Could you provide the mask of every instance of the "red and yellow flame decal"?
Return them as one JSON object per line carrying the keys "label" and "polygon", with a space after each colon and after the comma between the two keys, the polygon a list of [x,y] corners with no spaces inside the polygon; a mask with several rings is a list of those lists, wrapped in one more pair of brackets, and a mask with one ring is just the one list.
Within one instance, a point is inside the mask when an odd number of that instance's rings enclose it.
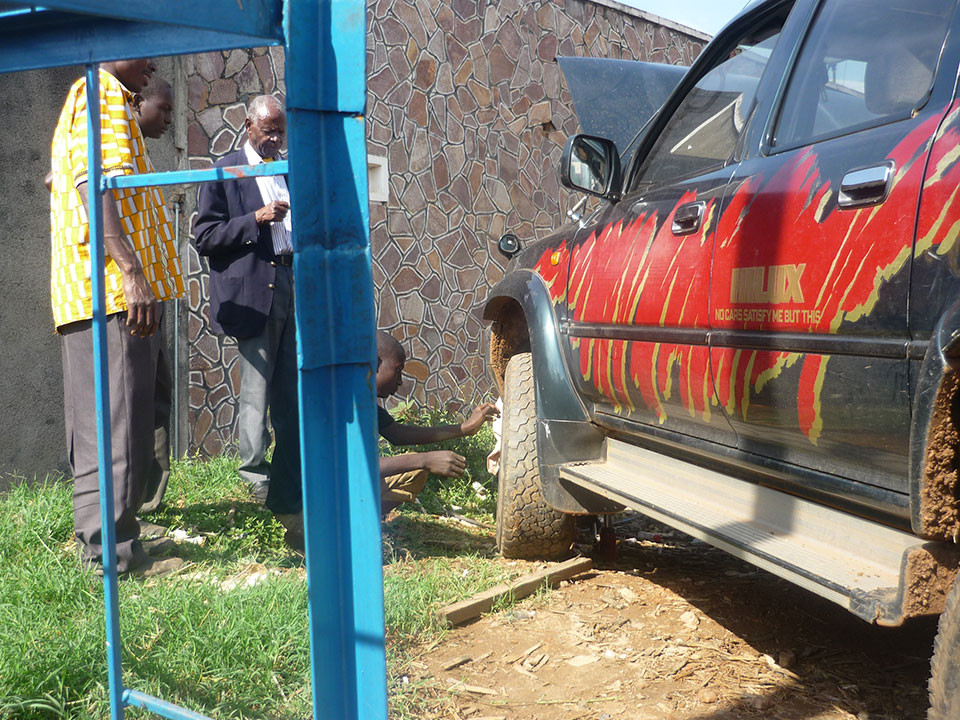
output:
{"label": "red and yellow flame decal", "polygon": [[[597,229],[584,241],[570,248],[565,244],[547,251],[537,264],[556,304],[565,303],[574,322],[698,329],[729,329],[830,334],[868,317],[877,306],[882,285],[906,268],[912,252],[913,227],[921,185],[923,198],[916,253],[936,247],[941,254],[957,245],[960,229],[960,111],[954,103],[931,151],[931,139],[943,114],[934,114],[918,125],[886,156],[895,163],[895,177],[885,203],[857,210],[839,210],[836,203],[838,188],[823,173],[814,149],[792,153],[771,176],[752,176],[740,182],[719,214],[716,199],[708,199],[701,229],[694,235],[674,236],[671,226],[676,207],[697,200],[693,192],[685,194],[665,218],[652,209]],[[591,338],[573,338],[579,353],[581,375],[619,411],[634,411],[637,398],[664,423],[672,397],[692,416],[710,421],[712,405],[719,404],[731,415],[747,419],[752,397],[786,369],[799,365],[796,421],[807,438],[816,445],[823,429],[820,398],[830,356]],[[779,294],[776,302],[744,302],[750,295],[730,290],[737,268],[767,268],[768,276],[804,284]],[[923,177],[929,150],[930,170]]]}
{"label": "red and yellow flame decal", "polygon": [[955,253],[960,232],[960,162],[960,101],[954,101],[937,134],[928,162],[917,226],[917,238],[914,255],[918,258],[928,251],[934,252],[938,257],[947,256]]}
{"label": "red and yellow flame decal", "polygon": [[[677,237],[670,231],[675,210],[661,221],[655,210],[640,213],[627,223],[617,222],[596,231],[572,251],[566,303],[573,321],[619,325],[649,325],[667,328],[707,328],[711,245],[707,242],[716,211],[713,200],[704,208],[704,219],[698,233]],[[638,394],[645,406],[654,411],[662,423],[667,417],[665,402],[676,393],[689,414],[709,420],[712,389],[709,374],[709,353],[707,347],[662,343],[632,343],[621,340],[589,338],[573,340],[580,353],[580,373],[620,411],[635,409],[634,396]],[[677,206],[697,200],[692,192],[682,196]]]}
{"label": "red and yellow flame decal", "polygon": [[[882,285],[904,269],[911,254],[915,210],[931,140],[941,116],[935,114],[916,127],[887,156],[894,161],[895,173],[889,197],[882,204],[857,210],[839,210],[836,204],[837,188],[821,175],[817,154],[810,150],[797,154],[771,178],[752,177],[737,188],[718,224],[718,242],[714,259],[711,328],[836,334],[843,323],[855,323],[870,315],[876,306]],[[733,349],[714,349],[714,371],[721,399],[728,391],[733,402],[726,407],[746,420],[751,390],[758,393],[760,376],[767,382],[799,359],[788,353],[756,352],[737,365]],[[731,282],[734,267],[797,267],[803,266],[803,302],[771,303],[731,303]],[[830,356],[809,354],[802,357],[797,397],[797,421],[802,432],[816,445],[822,431],[821,392]],[[778,238],[780,242],[762,242],[765,237]]]}

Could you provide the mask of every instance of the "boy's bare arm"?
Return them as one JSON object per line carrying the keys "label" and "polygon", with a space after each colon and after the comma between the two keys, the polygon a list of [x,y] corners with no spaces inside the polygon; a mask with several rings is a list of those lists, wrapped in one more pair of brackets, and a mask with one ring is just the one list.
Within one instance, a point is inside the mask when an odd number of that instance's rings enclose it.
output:
{"label": "boy's bare arm", "polygon": [[381,433],[391,444],[404,446],[409,445],[427,444],[476,434],[484,423],[498,416],[499,412],[492,403],[483,403],[477,407],[465,421],[457,425],[446,425],[426,427],[393,423]]}
{"label": "boy's bare arm", "polygon": [[426,469],[430,473],[451,477],[458,477],[462,475],[466,468],[465,458],[450,451],[433,451],[421,453],[406,453],[396,456],[380,458],[380,476],[385,477],[422,469]]}

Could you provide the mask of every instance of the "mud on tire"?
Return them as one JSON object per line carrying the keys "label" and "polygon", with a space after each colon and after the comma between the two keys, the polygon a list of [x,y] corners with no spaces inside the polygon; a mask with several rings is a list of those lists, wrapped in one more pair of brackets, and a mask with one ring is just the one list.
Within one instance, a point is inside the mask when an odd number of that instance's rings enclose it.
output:
{"label": "mud on tire", "polygon": [[928,720],[955,720],[960,717],[960,582],[956,582],[947,599],[944,611],[940,617],[931,666],[931,675],[929,686],[931,707],[928,716]]}
{"label": "mud on tire", "polygon": [[504,557],[528,559],[554,559],[567,555],[575,534],[574,517],[552,509],[543,499],[540,484],[537,443],[537,418],[532,357],[529,352],[512,356],[507,363],[504,381],[504,404],[502,428],[502,445],[498,483],[496,539],[498,549]]}

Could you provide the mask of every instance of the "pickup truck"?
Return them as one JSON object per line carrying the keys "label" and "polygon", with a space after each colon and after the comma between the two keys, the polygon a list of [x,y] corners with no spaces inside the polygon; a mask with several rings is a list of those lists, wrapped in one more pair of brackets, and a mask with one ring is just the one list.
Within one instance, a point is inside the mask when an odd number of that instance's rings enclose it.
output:
{"label": "pickup truck", "polygon": [[[491,367],[505,399],[497,520],[497,546],[506,557],[554,558],[569,551],[576,517],[638,510],[842,605],[867,622],[893,627],[921,615],[940,615],[930,686],[930,720],[960,719],[960,485],[960,95],[960,23],[955,0],[762,0],[752,3],[713,39],[686,73],[650,71],[633,83],[620,70],[605,73],[601,62],[584,85],[596,98],[575,103],[578,112],[607,98],[609,134],[589,128],[567,140],[559,173],[564,186],[599,199],[591,211],[521,249],[514,236],[501,238],[501,249],[512,256],[506,274],[485,300]],[[667,89],[648,114],[635,106],[666,83]]]}

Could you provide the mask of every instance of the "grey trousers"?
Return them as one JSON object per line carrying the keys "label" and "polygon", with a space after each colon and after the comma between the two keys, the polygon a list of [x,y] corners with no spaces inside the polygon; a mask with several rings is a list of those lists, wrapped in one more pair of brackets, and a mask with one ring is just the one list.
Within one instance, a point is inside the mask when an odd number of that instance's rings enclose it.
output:
{"label": "grey trousers", "polygon": [[[154,457],[155,433],[154,401],[158,359],[163,335],[159,331],[146,338],[132,336],[126,326],[126,313],[108,316],[106,326],[110,404],[114,507],[118,571],[125,572],[141,564],[146,557],[139,540],[139,525],[136,516],[143,500],[144,484]],[[98,562],[102,560],[102,531],[101,527],[92,320],[71,324],[61,329],[66,433],[68,455],[74,478],[73,502],[75,534],[81,545],[83,561]]]}
{"label": "grey trousers", "polygon": [[[269,482],[266,506],[276,514],[298,513],[302,507],[299,434],[298,380],[293,278],[291,267],[277,266],[273,303],[263,332],[256,337],[237,340],[241,378],[239,401],[238,437],[241,462],[239,471],[242,478],[253,485]],[[265,456],[270,444],[270,435],[267,424],[268,411],[276,442],[271,462],[266,461]]]}

